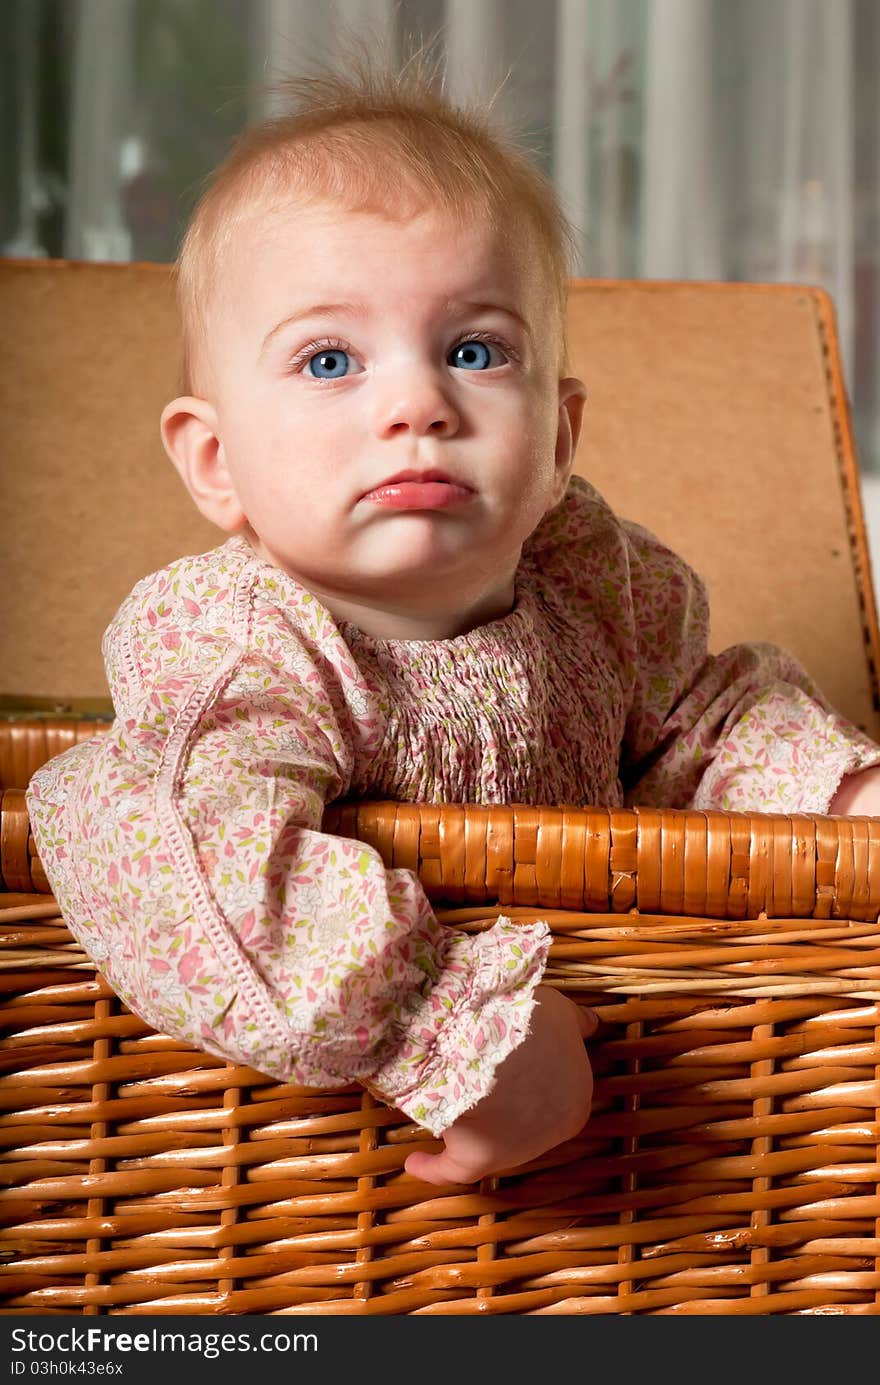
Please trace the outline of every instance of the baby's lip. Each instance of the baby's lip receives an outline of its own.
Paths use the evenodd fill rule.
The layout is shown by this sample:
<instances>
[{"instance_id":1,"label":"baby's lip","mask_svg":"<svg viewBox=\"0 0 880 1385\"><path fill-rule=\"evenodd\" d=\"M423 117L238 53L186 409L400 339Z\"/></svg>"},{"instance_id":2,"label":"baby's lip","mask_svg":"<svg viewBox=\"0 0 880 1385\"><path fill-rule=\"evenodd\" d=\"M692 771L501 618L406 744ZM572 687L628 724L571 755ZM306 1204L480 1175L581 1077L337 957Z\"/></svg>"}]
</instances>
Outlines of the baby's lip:
<instances>
[{"instance_id":1,"label":"baby's lip","mask_svg":"<svg viewBox=\"0 0 880 1385\"><path fill-rule=\"evenodd\" d=\"M424 471L419 471L412 469L406 469L380 481L364 492L364 496L388 486L399 483L406 482L426 483L431 482L441 482L460 486L465 489L473 489L465 483L452 476L444 470L436 468L431 468Z\"/></svg>"}]
</instances>

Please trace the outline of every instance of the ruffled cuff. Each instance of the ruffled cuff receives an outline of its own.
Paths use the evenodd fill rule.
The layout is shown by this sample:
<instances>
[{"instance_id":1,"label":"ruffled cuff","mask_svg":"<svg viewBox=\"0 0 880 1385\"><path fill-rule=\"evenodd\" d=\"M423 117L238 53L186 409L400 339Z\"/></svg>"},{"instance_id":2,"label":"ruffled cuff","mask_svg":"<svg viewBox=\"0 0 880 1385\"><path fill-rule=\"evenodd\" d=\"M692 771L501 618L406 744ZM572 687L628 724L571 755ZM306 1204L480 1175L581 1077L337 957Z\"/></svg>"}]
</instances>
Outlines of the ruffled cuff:
<instances>
[{"instance_id":1,"label":"ruffled cuff","mask_svg":"<svg viewBox=\"0 0 880 1385\"><path fill-rule=\"evenodd\" d=\"M440 978L412 1015L403 1041L395 1046L393 1057L371 1076L367 1084L383 1100L404 1112L436 1136L487 1095L493 1084L495 1069L524 1039L528 1031L535 990L542 977L551 940L548 924L518 925L501 915L492 928L475 936L459 935L451 939Z\"/></svg>"}]
</instances>

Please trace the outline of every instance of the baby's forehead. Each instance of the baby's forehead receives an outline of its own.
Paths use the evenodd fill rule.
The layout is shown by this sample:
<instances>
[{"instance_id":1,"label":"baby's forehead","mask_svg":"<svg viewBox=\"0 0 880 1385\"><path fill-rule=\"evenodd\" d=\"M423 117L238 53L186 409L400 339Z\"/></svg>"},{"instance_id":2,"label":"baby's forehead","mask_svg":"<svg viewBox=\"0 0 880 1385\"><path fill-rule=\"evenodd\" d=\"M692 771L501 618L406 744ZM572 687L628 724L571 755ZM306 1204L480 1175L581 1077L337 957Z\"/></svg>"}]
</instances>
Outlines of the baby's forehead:
<instances>
[{"instance_id":1,"label":"baby's forehead","mask_svg":"<svg viewBox=\"0 0 880 1385\"><path fill-rule=\"evenodd\" d=\"M351 238L355 252L345 266L345 281L368 280L373 270L360 269L356 248L366 238L374 244L378 233L379 255L386 255L390 274L394 272L401 229L417 223L419 240L425 246L436 240L438 248L448 252L450 246L465 252L479 244L483 262L504 271L504 278L521 299L534 301L536 288L542 303L550 280L542 268L547 262L527 217L512 210L504 223L481 205L452 208L426 197L407 206L355 205L285 190L268 195L237 210L226 229L223 258L229 271L236 266L258 274L266 267L261 253L304 243L321 245L329 227L335 240ZM286 265L292 277L296 275L296 258L293 254ZM308 287L309 270L303 268L303 283ZM231 280L221 273L218 282Z\"/></svg>"}]
</instances>

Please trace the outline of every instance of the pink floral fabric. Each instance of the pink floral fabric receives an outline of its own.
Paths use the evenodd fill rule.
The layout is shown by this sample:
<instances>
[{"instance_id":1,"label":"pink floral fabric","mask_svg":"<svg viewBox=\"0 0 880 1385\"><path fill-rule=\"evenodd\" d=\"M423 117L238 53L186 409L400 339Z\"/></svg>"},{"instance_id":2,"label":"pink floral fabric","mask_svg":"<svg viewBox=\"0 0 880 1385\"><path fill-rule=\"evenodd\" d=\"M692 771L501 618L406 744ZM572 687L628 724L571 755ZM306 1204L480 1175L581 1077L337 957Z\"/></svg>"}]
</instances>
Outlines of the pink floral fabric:
<instances>
[{"instance_id":1,"label":"pink floral fabric","mask_svg":"<svg viewBox=\"0 0 880 1385\"><path fill-rule=\"evenodd\" d=\"M880 761L880 749L832 710L794 659L772 646L746 645L707 655L708 611L703 585L686 564L644 529L619 521L589 484L575 476L561 505L546 517L522 550L512 613L457 638L439 641L381 641L332 616L312 594L255 555L241 535L204 554L184 557L138 583L106 631L103 650L117 717L111 730L58 756L32 778L27 800L38 849L64 917L125 1002L157 1029L286 1081L333 1087L357 1080L437 1134L489 1092L495 1068L524 1038L550 941L547 925L517 926L504 917L474 938L440 926L414 873L386 869L377 852L362 843L321 832L325 805L348 796L431 802L710 806L744 810L825 811L844 774Z\"/></svg>"}]
</instances>

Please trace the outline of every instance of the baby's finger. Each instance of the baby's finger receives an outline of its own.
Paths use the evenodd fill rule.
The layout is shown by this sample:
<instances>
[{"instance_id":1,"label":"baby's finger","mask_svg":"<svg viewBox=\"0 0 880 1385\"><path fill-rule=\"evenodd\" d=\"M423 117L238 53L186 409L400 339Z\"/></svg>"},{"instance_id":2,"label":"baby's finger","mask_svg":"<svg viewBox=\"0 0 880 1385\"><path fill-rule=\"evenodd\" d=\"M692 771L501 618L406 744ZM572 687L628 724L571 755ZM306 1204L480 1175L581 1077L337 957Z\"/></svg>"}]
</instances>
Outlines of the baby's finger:
<instances>
[{"instance_id":1,"label":"baby's finger","mask_svg":"<svg viewBox=\"0 0 880 1385\"><path fill-rule=\"evenodd\" d=\"M423 1181L437 1185L447 1185L451 1183L466 1184L478 1181L482 1174L475 1174L466 1168L444 1149L440 1154L430 1155L420 1151L412 1154L405 1160L404 1169L408 1174Z\"/></svg>"}]
</instances>

